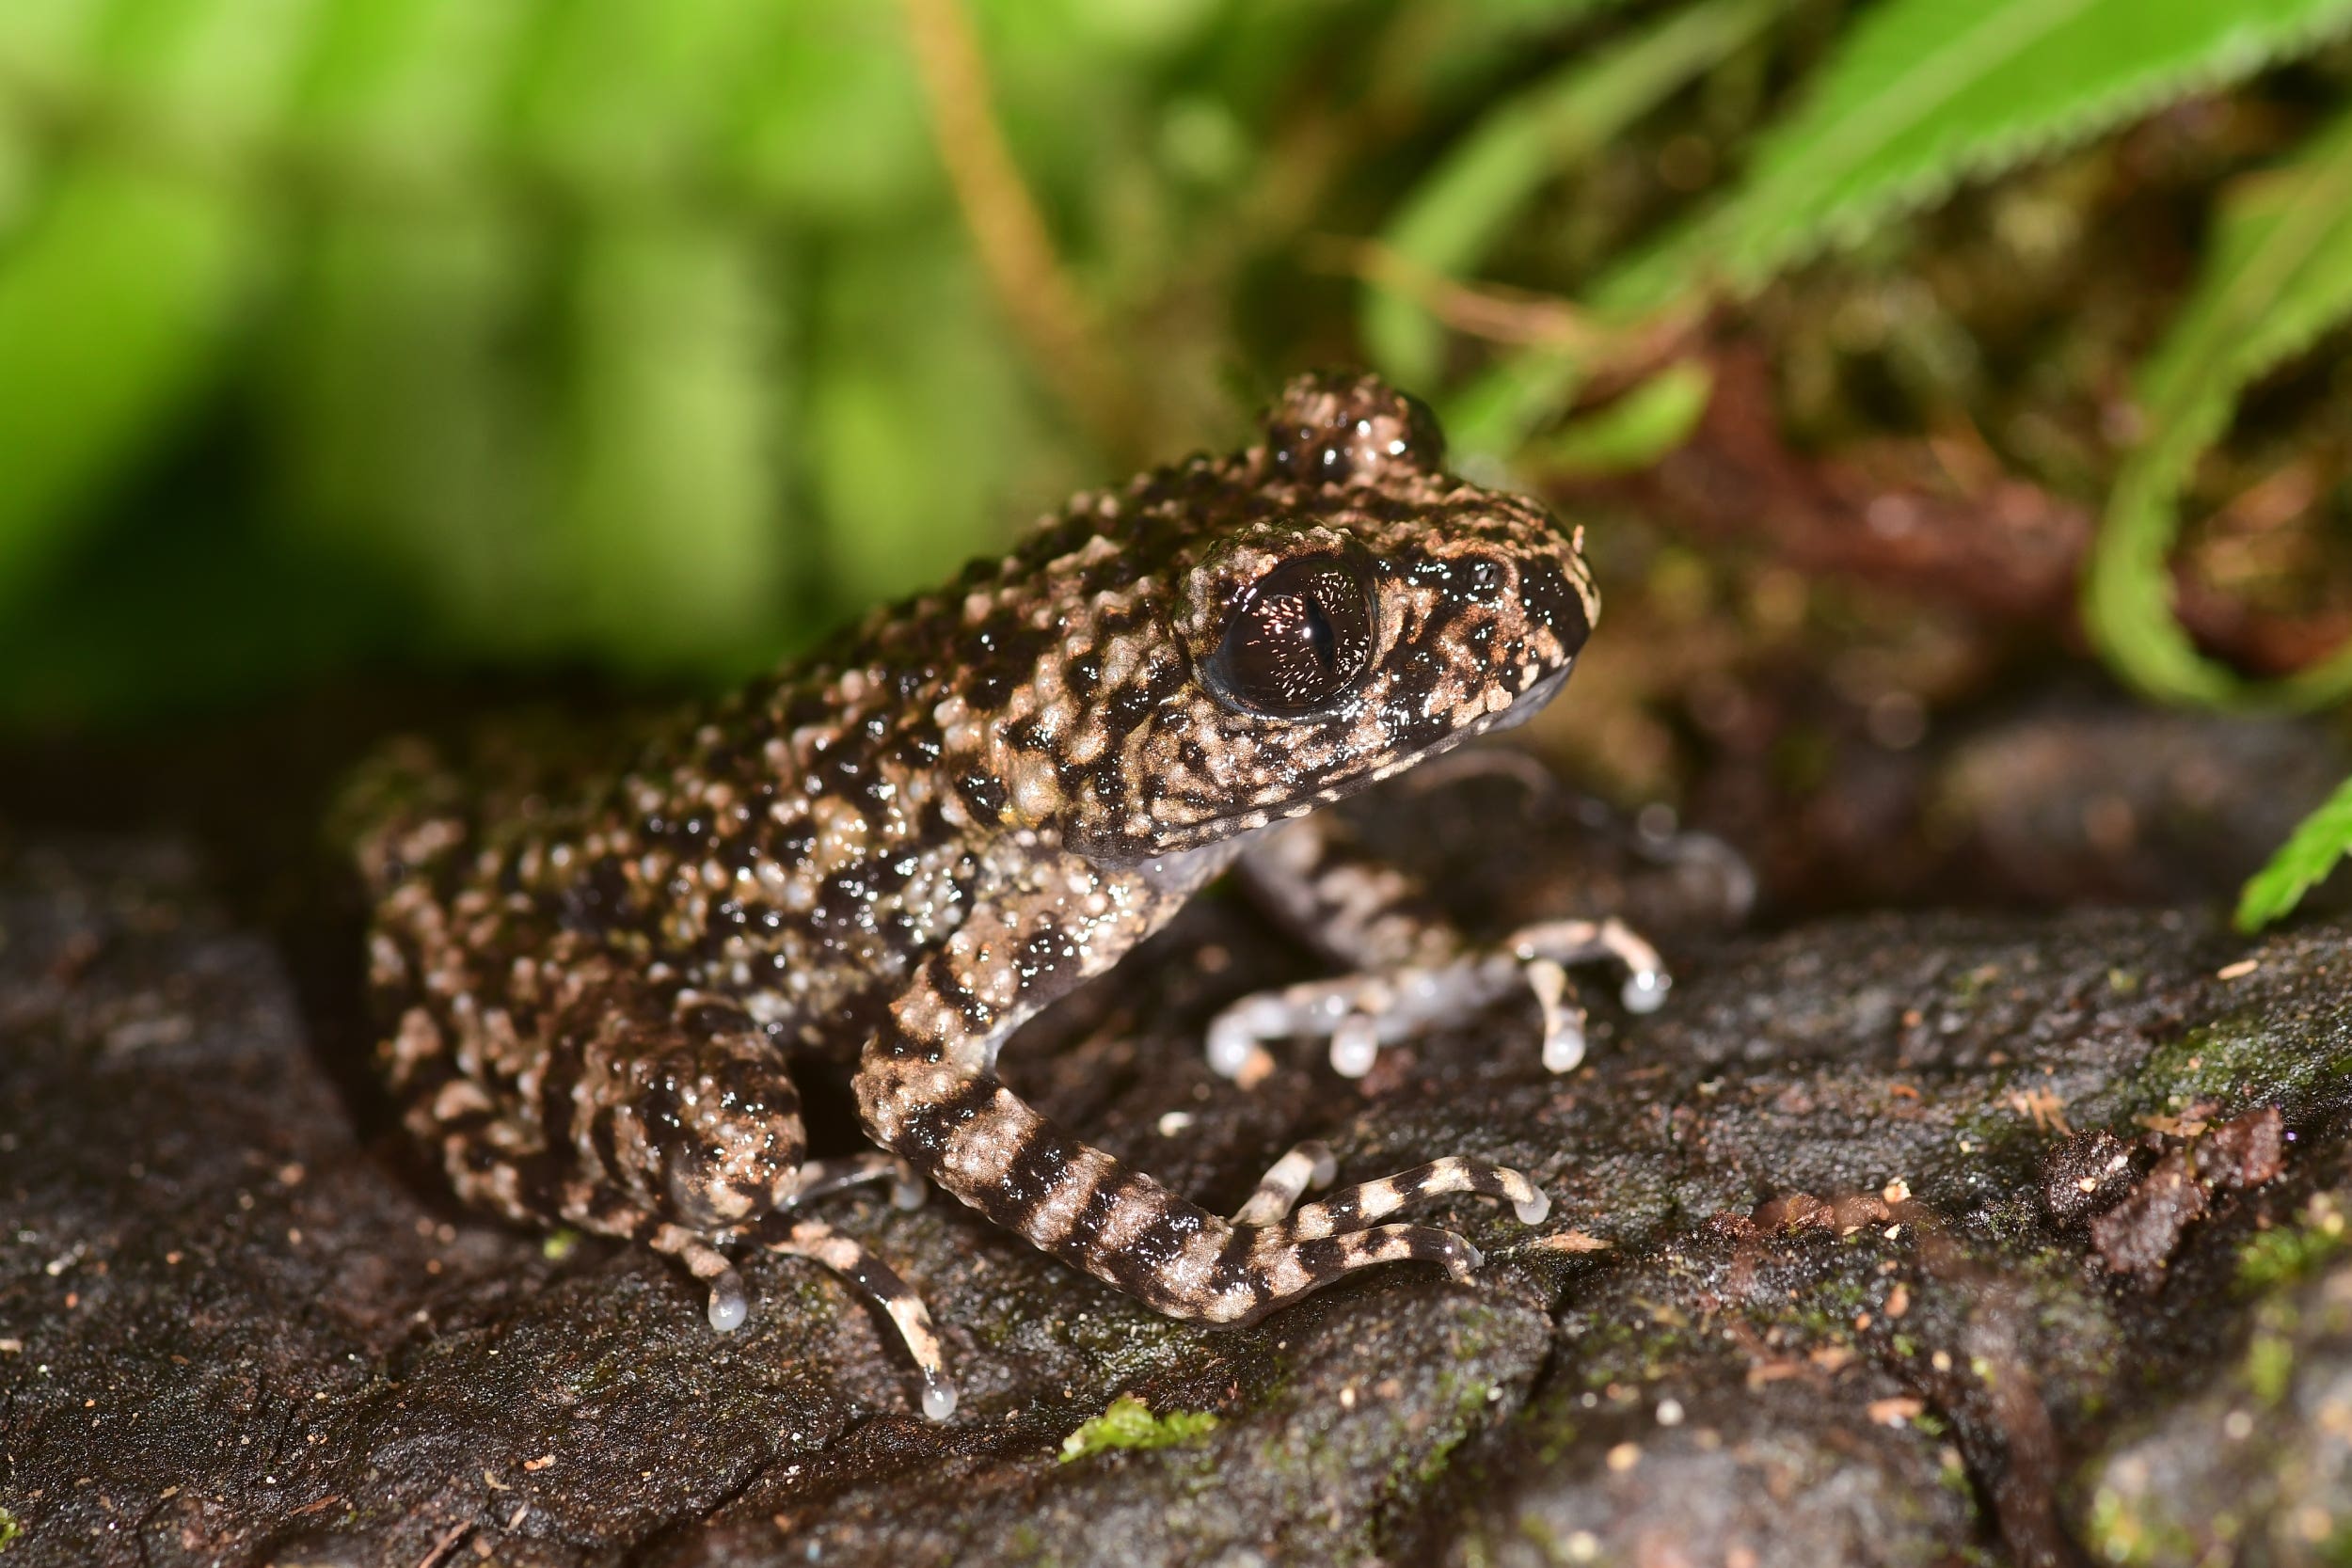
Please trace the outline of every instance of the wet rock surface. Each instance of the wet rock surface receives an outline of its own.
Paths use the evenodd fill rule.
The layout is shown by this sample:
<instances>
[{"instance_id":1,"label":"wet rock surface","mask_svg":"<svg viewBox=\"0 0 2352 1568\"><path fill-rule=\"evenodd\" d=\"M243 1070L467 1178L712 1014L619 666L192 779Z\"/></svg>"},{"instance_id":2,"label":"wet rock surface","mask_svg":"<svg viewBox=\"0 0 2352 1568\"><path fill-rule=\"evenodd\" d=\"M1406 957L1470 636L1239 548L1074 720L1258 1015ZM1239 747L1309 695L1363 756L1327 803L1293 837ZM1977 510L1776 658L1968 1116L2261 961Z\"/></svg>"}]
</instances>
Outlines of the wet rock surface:
<instances>
[{"instance_id":1,"label":"wet rock surface","mask_svg":"<svg viewBox=\"0 0 2352 1568\"><path fill-rule=\"evenodd\" d=\"M945 1328L965 1404L946 1428L913 1414L913 1378L849 1291L803 1262L755 1259L751 1328L714 1336L689 1284L651 1256L599 1241L523 1236L456 1212L387 1129L342 982L309 971L348 943L327 926L293 946L222 911L211 873L168 842L19 833L0 843L0 1525L14 1563L921 1563L2336 1561L2352 1540L2352 1171L2347 926L2318 920L2252 943L2189 909L2040 915L1884 914L1727 936L1731 862L1674 852L1526 800L1440 810L1424 795L1381 808L1424 815L1417 843L1458 868L1453 893L1490 927L1577 899L1555 868L1574 853L1680 947L1669 1006L1632 1020L1596 995L1592 1057L1565 1078L1541 1071L1532 1003L1386 1054L1367 1080L1340 1081L1302 1048L1251 1093L1211 1077L1196 1042L1222 1001L1312 968L1233 898L1208 897L1125 968L1016 1040L1005 1071L1045 1109L1181 1188L1229 1208L1295 1137L1329 1138L1347 1180L1464 1151L1529 1167L1556 1198L1542 1227L1471 1199L1442 1211L1489 1259L1473 1288L1413 1268L1373 1273L1238 1334L1168 1323L940 1200L911 1213L858 1196L824 1208L919 1287ZM1080 1432L1122 1396L1151 1411L1150 1446ZM1462 788L1535 789L1505 769Z\"/></svg>"}]
</instances>

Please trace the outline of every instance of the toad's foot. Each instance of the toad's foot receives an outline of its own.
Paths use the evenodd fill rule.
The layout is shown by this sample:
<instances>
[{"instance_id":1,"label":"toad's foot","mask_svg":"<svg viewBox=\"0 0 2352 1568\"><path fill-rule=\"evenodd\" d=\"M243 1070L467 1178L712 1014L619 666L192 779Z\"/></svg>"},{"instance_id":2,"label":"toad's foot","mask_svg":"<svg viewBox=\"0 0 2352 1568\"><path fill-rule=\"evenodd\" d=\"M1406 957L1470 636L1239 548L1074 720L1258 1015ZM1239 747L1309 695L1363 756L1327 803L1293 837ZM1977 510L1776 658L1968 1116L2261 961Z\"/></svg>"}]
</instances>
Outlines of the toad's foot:
<instances>
[{"instance_id":1,"label":"toad's foot","mask_svg":"<svg viewBox=\"0 0 2352 1568\"><path fill-rule=\"evenodd\" d=\"M923 1376L923 1412L933 1420L947 1420L957 1405L957 1391L945 1369L942 1349L924 1305L897 1274L850 1239L820 1222L792 1218L803 1203L855 1186L890 1181L894 1205L905 1210L920 1206L926 1190L908 1162L881 1153L803 1162L790 1208L771 1212L746 1230L750 1238L774 1253L808 1258L835 1273L884 1311ZM645 1239L656 1251L676 1258L708 1291L707 1313L712 1328L725 1334L749 1322L751 1303L745 1281L730 1258L709 1240L673 1222L657 1226Z\"/></svg>"},{"instance_id":2,"label":"toad's foot","mask_svg":"<svg viewBox=\"0 0 2352 1568\"><path fill-rule=\"evenodd\" d=\"M762 1240L770 1251L810 1259L838 1275L883 1310L923 1377L922 1408L926 1417L938 1423L951 1418L958 1404L957 1387L946 1369L942 1346L924 1303L898 1275L849 1237L818 1221L801 1221L783 1237Z\"/></svg>"},{"instance_id":3,"label":"toad's foot","mask_svg":"<svg viewBox=\"0 0 2352 1568\"><path fill-rule=\"evenodd\" d=\"M1484 1259L1468 1239L1437 1227L1385 1219L1422 1196L1470 1191L1508 1199L1524 1214L1543 1213L1549 1205L1525 1176L1479 1161L1451 1158L1348 1188L1264 1223L1234 1224L1200 1207L1041 1117L993 1077L926 1060L902 1036L887 1035L866 1051L856 1083L867 1124L922 1167L935 1183L1032 1243L1174 1318L1243 1327L1360 1269L1401 1261L1435 1261L1459 1282L1470 1281ZM1269 1212L1294 1198L1320 1171L1314 1150L1282 1165L1250 1206Z\"/></svg>"},{"instance_id":4,"label":"toad's foot","mask_svg":"<svg viewBox=\"0 0 2352 1568\"><path fill-rule=\"evenodd\" d=\"M693 1277L708 1286L707 1314L712 1329L725 1334L742 1327L750 1318L750 1299L744 1281L724 1252L711 1241L686 1227L672 1222L658 1225L645 1239L656 1251L677 1258ZM890 1180L894 1206L906 1210L921 1206L926 1189L907 1162L881 1153L868 1153L839 1158L813 1160L802 1163L789 1208L796 1209L814 1199L856 1186Z\"/></svg>"},{"instance_id":5,"label":"toad's foot","mask_svg":"<svg viewBox=\"0 0 2352 1568\"><path fill-rule=\"evenodd\" d=\"M1337 1174L1332 1151L1322 1141L1310 1141L1294 1148L1269 1169L1249 1199L1232 1215L1236 1227L1266 1227L1292 1221L1305 1240L1368 1229L1419 1199L1469 1193L1508 1200L1521 1224L1540 1225L1549 1213L1549 1197L1518 1170L1470 1157L1446 1157L1389 1177L1356 1184L1329 1195L1311 1207L1311 1217L1303 1222L1294 1217L1303 1193L1327 1186Z\"/></svg>"},{"instance_id":6,"label":"toad's foot","mask_svg":"<svg viewBox=\"0 0 2352 1568\"><path fill-rule=\"evenodd\" d=\"M1336 1176L1336 1160L1327 1145L1319 1140L1306 1141L1288 1151L1268 1169L1250 1196L1233 1214L1231 1222L1237 1227L1272 1225L1289 1216L1305 1192L1327 1187Z\"/></svg>"},{"instance_id":7,"label":"toad's foot","mask_svg":"<svg viewBox=\"0 0 2352 1568\"><path fill-rule=\"evenodd\" d=\"M1581 1062L1585 1051L1584 1015L1566 975L1567 965L1613 959L1626 971L1621 998L1629 1011L1646 1014L1661 1005L1671 981L1655 948L1618 921L1553 920L1523 927L1496 947L1470 952L1447 963L1398 967L1259 993L1233 1004L1212 1022L1206 1041L1212 1069L1247 1085L1261 1080L1273 1066L1264 1042L1298 1036L1327 1038L1333 1069L1345 1077L1360 1077L1371 1071L1380 1047L1462 1021L1525 984L1535 994L1544 1016L1543 1061L1549 1071L1565 1072Z\"/></svg>"}]
</instances>

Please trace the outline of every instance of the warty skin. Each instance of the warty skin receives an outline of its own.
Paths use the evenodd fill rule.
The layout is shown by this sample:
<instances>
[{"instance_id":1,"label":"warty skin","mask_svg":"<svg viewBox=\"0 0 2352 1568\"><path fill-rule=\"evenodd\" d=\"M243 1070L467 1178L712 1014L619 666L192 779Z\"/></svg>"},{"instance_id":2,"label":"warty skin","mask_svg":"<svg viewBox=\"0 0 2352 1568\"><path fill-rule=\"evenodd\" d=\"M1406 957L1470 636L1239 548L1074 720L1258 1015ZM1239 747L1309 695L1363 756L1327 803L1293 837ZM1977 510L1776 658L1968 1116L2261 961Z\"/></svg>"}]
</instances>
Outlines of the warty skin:
<instances>
[{"instance_id":1,"label":"warty skin","mask_svg":"<svg viewBox=\"0 0 2352 1568\"><path fill-rule=\"evenodd\" d=\"M1175 1317L1245 1323L1363 1265L1424 1258L1467 1275L1478 1258L1458 1235L1387 1217L1423 1196L1480 1191L1540 1219L1544 1199L1518 1172L1454 1157L1298 1207L1301 1168L1328 1180L1328 1157L1281 1165L1234 1221L1212 1214L1038 1116L993 1074L1003 1040L1047 1002L1108 968L1236 858L1340 961L1452 983L1414 993L1475 1006L1534 966L1616 954L1641 975L1647 949L1584 926L1556 950L1496 958L1403 911L1414 892L1399 883L1367 908L1363 869L1282 824L1535 709L1559 689L1598 610L1578 539L1535 503L1448 476L1437 430L1420 407L1369 377L1304 377L1284 391L1258 444L1226 456L1199 456L1074 500L1000 560L974 563L944 589L880 610L810 658L653 735L601 775L495 782L412 765L378 771L358 855L373 901L370 985L385 1017L384 1073L462 1198L516 1221L642 1238L711 1283L714 1324L740 1323L745 1292L729 1257L750 1244L816 1258L882 1301L925 1372L927 1410L944 1418L955 1402L935 1332L914 1293L855 1243L807 1214L811 1198L850 1182L914 1172L1050 1253ZM876 1157L808 1163L792 1072L815 1060L846 1067Z\"/></svg>"}]
</instances>

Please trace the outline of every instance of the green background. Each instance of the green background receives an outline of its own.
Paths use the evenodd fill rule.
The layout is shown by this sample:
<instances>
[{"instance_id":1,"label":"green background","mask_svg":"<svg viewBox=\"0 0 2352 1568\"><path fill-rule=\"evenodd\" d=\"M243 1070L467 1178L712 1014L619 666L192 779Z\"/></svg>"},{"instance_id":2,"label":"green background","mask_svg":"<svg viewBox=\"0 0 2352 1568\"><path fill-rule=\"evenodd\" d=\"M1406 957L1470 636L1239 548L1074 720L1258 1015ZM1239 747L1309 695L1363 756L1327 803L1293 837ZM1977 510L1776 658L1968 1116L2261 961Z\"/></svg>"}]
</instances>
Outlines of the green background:
<instances>
[{"instance_id":1,"label":"green background","mask_svg":"<svg viewBox=\"0 0 2352 1568\"><path fill-rule=\"evenodd\" d=\"M2081 619L2026 641L2026 670L2091 662L2154 701L2217 707L2331 706L2352 684L2329 635L2352 596L2342 321L2352 301L2352 0L1775 0L1221 3L1204 0L12 0L0 9L0 734L110 733L244 710L344 683L556 671L662 687L739 677L876 599L932 582L1081 486L1247 434L1253 405L1304 365L1370 363L1439 408L1465 472L1540 491L1594 526L1614 618L1660 627L1738 602L1734 638L1749 652L1795 627L1798 655L1829 671L1905 613L1880 583L1847 586L1767 534L1727 541L1617 497L1722 418L1733 351L1771 367L1767 416L1801 480L1892 450L1931 453L1970 502L2010 483L2094 519L2067 579ZM1674 793L1673 745L1633 736L1597 771L1626 795ZM1692 692L1664 676L1597 697L1658 716ZM2244 514L2289 479L2296 504Z\"/></svg>"}]
</instances>

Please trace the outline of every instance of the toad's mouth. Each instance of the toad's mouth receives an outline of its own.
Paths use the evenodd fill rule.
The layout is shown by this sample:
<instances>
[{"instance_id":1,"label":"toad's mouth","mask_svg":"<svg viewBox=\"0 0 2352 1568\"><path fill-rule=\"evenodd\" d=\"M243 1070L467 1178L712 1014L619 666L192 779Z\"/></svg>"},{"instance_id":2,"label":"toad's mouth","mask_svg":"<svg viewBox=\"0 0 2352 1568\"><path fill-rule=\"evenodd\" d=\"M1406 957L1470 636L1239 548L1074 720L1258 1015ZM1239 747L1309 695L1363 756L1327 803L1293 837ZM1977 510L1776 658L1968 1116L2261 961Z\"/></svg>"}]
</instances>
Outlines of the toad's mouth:
<instances>
[{"instance_id":1,"label":"toad's mouth","mask_svg":"<svg viewBox=\"0 0 2352 1568\"><path fill-rule=\"evenodd\" d=\"M1502 707L1421 747L1393 757L1377 767L1295 798L1191 819L1139 852L1128 847L1066 841L1066 847L1103 866L1142 866L1156 879L1184 877L1187 889L1217 872L1240 851L1244 838L1350 797L1481 736L1525 722L1558 694L1573 669L1574 658L1542 676Z\"/></svg>"},{"instance_id":2,"label":"toad's mouth","mask_svg":"<svg viewBox=\"0 0 2352 1568\"><path fill-rule=\"evenodd\" d=\"M1288 802L1231 813L1189 824L1184 835L1185 847L1199 847L1289 819L1357 794L1484 735L1519 725L1529 721L1559 693L1573 670L1573 657L1512 698L1507 706L1485 715L1420 748L1390 760L1384 765Z\"/></svg>"},{"instance_id":3,"label":"toad's mouth","mask_svg":"<svg viewBox=\"0 0 2352 1568\"><path fill-rule=\"evenodd\" d=\"M1454 736L1416 755L1415 760L1437 753L1475 736L1518 726L1528 721L1559 693L1573 670L1574 659L1572 656L1569 660L1525 689L1504 708L1489 715L1458 732Z\"/></svg>"},{"instance_id":4,"label":"toad's mouth","mask_svg":"<svg viewBox=\"0 0 2352 1568\"><path fill-rule=\"evenodd\" d=\"M1511 699L1506 706L1486 714L1321 797L1324 800L1342 799L1448 752L1479 736L1525 723L1550 702L1565 685L1574 666L1574 657L1543 676Z\"/></svg>"}]
</instances>

